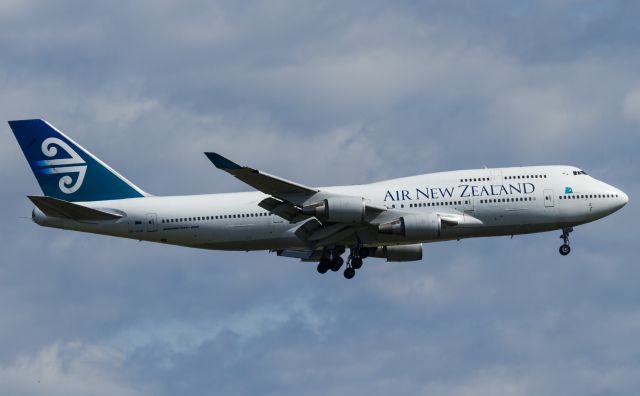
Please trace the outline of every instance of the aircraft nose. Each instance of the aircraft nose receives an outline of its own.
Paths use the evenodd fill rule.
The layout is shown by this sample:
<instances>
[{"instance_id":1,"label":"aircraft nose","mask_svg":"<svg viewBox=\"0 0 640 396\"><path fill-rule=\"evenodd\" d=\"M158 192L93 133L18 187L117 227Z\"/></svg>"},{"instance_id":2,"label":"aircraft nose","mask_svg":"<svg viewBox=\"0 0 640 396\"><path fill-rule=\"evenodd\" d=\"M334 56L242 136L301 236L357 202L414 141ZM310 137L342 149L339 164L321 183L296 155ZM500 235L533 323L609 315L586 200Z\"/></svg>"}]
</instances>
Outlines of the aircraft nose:
<instances>
[{"instance_id":1,"label":"aircraft nose","mask_svg":"<svg viewBox=\"0 0 640 396\"><path fill-rule=\"evenodd\" d=\"M618 194L621 200L622 207L628 203L629 199L628 195L623 192L620 189Z\"/></svg>"}]
</instances>

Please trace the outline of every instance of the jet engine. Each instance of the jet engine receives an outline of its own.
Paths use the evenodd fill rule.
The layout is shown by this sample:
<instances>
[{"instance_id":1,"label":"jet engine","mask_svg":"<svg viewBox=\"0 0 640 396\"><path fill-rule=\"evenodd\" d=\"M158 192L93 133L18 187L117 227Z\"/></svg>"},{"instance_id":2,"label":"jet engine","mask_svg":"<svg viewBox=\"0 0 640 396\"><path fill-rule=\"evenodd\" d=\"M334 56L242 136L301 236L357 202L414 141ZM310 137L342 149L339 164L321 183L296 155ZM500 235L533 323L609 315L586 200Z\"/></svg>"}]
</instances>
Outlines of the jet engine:
<instances>
[{"instance_id":1,"label":"jet engine","mask_svg":"<svg viewBox=\"0 0 640 396\"><path fill-rule=\"evenodd\" d=\"M400 217L399 219L386 223L380 224L378 227L378 233L403 236L410 240L427 240L438 237L440 235L441 225L441 219L437 214L432 213L425 215L412 215Z\"/></svg>"},{"instance_id":2,"label":"jet engine","mask_svg":"<svg viewBox=\"0 0 640 396\"><path fill-rule=\"evenodd\" d=\"M359 223L364 221L365 213L365 202L363 197L347 197L331 197L315 204L303 207L303 213L325 219L332 222L347 223Z\"/></svg>"},{"instance_id":3,"label":"jet engine","mask_svg":"<svg viewBox=\"0 0 640 396\"><path fill-rule=\"evenodd\" d=\"M388 262L395 262L418 261L422 259L422 244L411 244L407 245L383 246L375 248L371 248L374 257L381 258L386 258Z\"/></svg>"}]
</instances>

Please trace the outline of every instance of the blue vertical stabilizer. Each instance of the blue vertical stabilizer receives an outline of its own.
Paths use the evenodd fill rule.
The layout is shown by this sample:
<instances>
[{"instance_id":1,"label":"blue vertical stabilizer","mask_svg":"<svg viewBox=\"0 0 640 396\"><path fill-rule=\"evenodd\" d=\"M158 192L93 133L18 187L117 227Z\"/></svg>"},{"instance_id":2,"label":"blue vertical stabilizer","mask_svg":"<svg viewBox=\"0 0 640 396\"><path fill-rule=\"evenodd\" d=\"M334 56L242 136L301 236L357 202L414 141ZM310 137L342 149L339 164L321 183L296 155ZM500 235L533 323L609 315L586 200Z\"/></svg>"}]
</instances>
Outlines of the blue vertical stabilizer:
<instances>
[{"instance_id":1,"label":"blue vertical stabilizer","mask_svg":"<svg viewBox=\"0 0 640 396\"><path fill-rule=\"evenodd\" d=\"M10 121L8 122L43 192L47 196L72 202L109 200L142 197L147 195L139 188L45 121L39 119Z\"/></svg>"}]
</instances>

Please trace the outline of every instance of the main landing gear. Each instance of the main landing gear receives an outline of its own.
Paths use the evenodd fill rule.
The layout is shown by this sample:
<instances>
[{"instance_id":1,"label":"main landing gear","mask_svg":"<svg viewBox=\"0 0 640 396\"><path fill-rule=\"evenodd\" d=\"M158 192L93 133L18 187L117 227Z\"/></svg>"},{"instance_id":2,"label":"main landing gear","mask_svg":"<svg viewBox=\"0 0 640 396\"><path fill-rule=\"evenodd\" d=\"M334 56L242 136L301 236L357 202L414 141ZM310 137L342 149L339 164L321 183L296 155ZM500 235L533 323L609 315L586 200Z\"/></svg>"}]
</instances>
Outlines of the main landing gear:
<instances>
[{"instance_id":1,"label":"main landing gear","mask_svg":"<svg viewBox=\"0 0 640 396\"><path fill-rule=\"evenodd\" d=\"M368 257L369 253L369 249L362 246L359 242L356 246L350 249L350 253L347 259L346 266L343 274L346 279L351 279L355 276L355 272L362 267L364 258ZM344 261L340 255L344 252L344 248L339 249L326 249L323 253L322 257L317 267L317 271L322 274L326 273L329 269L336 273L344 265Z\"/></svg>"},{"instance_id":2,"label":"main landing gear","mask_svg":"<svg viewBox=\"0 0 640 396\"><path fill-rule=\"evenodd\" d=\"M360 269L362 267L364 258L368 257L369 253L369 249L362 246L362 244L359 240L358 243L355 247L351 248L349 256L347 262L347 267L343 274L346 279L352 279L355 275L355 271Z\"/></svg>"},{"instance_id":3,"label":"main landing gear","mask_svg":"<svg viewBox=\"0 0 640 396\"><path fill-rule=\"evenodd\" d=\"M319 263L317 267L317 271L322 274L326 273L329 270L336 272L340 270L344 263L344 261L341 255L344 251L344 248L340 249L325 250Z\"/></svg>"},{"instance_id":4,"label":"main landing gear","mask_svg":"<svg viewBox=\"0 0 640 396\"><path fill-rule=\"evenodd\" d=\"M562 235L559 237L564 240L564 244L560 246L559 251L561 255L565 256L569 254L571 250L569 243L569 234L573 231L573 227L567 227L562 229Z\"/></svg>"}]
</instances>

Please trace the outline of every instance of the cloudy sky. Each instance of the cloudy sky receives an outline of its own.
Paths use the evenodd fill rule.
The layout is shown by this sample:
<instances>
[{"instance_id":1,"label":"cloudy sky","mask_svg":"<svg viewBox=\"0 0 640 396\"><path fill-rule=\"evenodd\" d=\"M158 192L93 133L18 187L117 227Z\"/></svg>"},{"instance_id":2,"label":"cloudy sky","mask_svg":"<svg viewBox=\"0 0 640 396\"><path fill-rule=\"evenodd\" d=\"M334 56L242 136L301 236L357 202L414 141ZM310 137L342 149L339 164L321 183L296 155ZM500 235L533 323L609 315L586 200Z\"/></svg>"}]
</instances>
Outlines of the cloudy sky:
<instances>
[{"instance_id":1,"label":"cloudy sky","mask_svg":"<svg viewBox=\"0 0 640 396\"><path fill-rule=\"evenodd\" d=\"M337 274L317 275L314 266L264 253L229 253L192 250L40 228L27 219L32 208L25 195L41 193L6 123L0 136L0 251L0 393L15 395L209 395L213 394L396 395L636 395L640 384L640 269L636 260L640 159L640 2L630 1L582 0L392 1L160 1L112 2L1 0L0 5L0 120L44 117L150 193L160 195L248 191L246 186L213 167L201 152L211 150L278 175L312 185L358 183L440 170L517 165L573 164L629 193L631 201L623 210L603 220L576 228L570 257L558 255L559 233L430 244L421 263L390 264L371 259L351 282Z\"/></svg>"}]
</instances>

